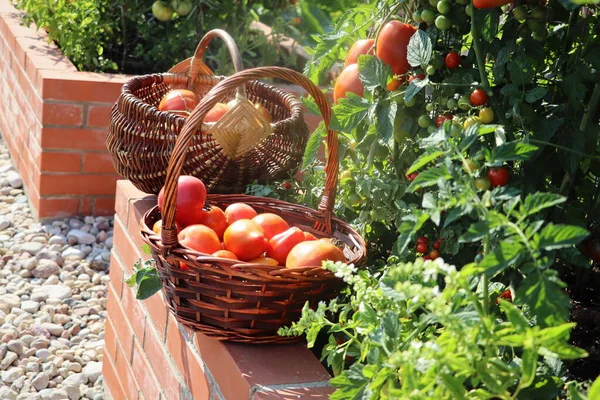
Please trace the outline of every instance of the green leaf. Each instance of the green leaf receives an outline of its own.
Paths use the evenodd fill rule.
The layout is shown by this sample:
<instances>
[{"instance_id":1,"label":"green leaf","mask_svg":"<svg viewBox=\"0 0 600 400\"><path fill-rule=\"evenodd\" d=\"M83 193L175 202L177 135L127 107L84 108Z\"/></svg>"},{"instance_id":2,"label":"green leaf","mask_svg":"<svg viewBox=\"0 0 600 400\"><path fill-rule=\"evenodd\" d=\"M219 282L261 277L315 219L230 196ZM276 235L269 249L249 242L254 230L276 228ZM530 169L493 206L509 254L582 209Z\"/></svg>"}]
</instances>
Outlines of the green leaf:
<instances>
[{"instance_id":1,"label":"green leaf","mask_svg":"<svg viewBox=\"0 0 600 400\"><path fill-rule=\"evenodd\" d=\"M127 285L131 287L137 285L136 299L140 300L144 300L152 296L162 288L162 283L158 274L158 271L153 267L145 267L136 270L132 276L126 280Z\"/></svg>"},{"instance_id":2,"label":"green leaf","mask_svg":"<svg viewBox=\"0 0 600 400\"><path fill-rule=\"evenodd\" d=\"M518 86L523 84L530 83L535 75L535 69L529 60L528 56L520 55L508 63L508 69L513 84Z\"/></svg>"},{"instance_id":3,"label":"green leaf","mask_svg":"<svg viewBox=\"0 0 600 400\"><path fill-rule=\"evenodd\" d=\"M540 87L536 87L528 92L525 97L525 100L529 103L533 103L541 99L547 94L548 90L548 89Z\"/></svg>"},{"instance_id":4,"label":"green leaf","mask_svg":"<svg viewBox=\"0 0 600 400\"><path fill-rule=\"evenodd\" d=\"M545 346L550 345L555 342L562 341L568 341L570 330L577 325L574 323L560 324L562 325L550 327L543 329L537 333L537 337L541 345Z\"/></svg>"},{"instance_id":5,"label":"green leaf","mask_svg":"<svg viewBox=\"0 0 600 400\"><path fill-rule=\"evenodd\" d=\"M504 144L493 149L491 153L491 159L494 165L498 165L503 162L510 161L527 160L531 154L538 150L538 147L534 145L518 141L512 141Z\"/></svg>"},{"instance_id":6,"label":"green leaf","mask_svg":"<svg viewBox=\"0 0 600 400\"><path fill-rule=\"evenodd\" d=\"M321 112L313 97L309 95L305 97L300 98L303 104L306 108L310 114L317 115L321 115Z\"/></svg>"},{"instance_id":7,"label":"green leaf","mask_svg":"<svg viewBox=\"0 0 600 400\"><path fill-rule=\"evenodd\" d=\"M387 79L391 74L391 70L388 64L384 64L381 60L374 56L368 55L361 55L358 57L359 77L365 88L370 91L379 86L386 87Z\"/></svg>"},{"instance_id":8,"label":"green leaf","mask_svg":"<svg viewBox=\"0 0 600 400\"><path fill-rule=\"evenodd\" d=\"M591 399L600 399L600 377L598 377L594 382L590 388L588 394L588 398Z\"/></svg>"},{"instance_id":9,"label":"green leaf","mask_svg":"<svg viewBox=\"0 0 600 400\"><path fill-rule=\"evenodd\" d=\"M530 308L531 314L537 316L537 324L542 327L553 326L564 323L568 320L569 314L569 298L564 292L564 284L555 277L556 272L551 270L546 270L539 274L530 274L522 283L517 291L515 301L525 304Z\"/></svg>"},{"instance_id":10,"label":"green leaf","mask_svg":"<svg viewBox=\"0 0 600 400\"><path fill-rule=\"evenodd\" d=\"M428 187L437 184L438 180L448 180L452 178L452 175L448 171L448 169L444 166L438 167L431 168L419 174L406 190L411 191L415 191L423 187Z\"/></svg>"},{"instance_id":11,"label":"green leaf","mask_svg":"<svg viewBox=\"0 0 600 400\"><path fill-rule=\"evenodd\" d=\"M526 348L523 352L522 357L522 361L521 370L522 368L521 380L518 387L525 388L530 386L534 381L536 376L537 362L538 354L532 349L528 349Z\"/></svg>"},{"instance_id":12,"label":"green leaf","mask_svg":"<svg viewBox=\"0 0 600 400\"><path fill-rule=\"evenodd\" d=\"M412 67L416 67L420 66L425 69L430 60L432 55L432 44L428 34L421 30L417 30L411 37L408 44L407 53L407 60Z\"/></svg>"},{"instance_id":13,"label":"green leaf","mask_svg":"<svg viewBox=\"0 0 600 400\"><path fill-rule=\"evenodd\" d=\"M479 265L479 266L485 270L486 275L492 277L503 271L516 262L524 248L520 243L511 243L504 240L493 252L486 255Z\"/></svg>"},{"instance_id":14,"label":"green leaf","mask_svg":"<svg viewBox=\"0 0 600 400\"><path fill-rule=\"evenodd\" d=\"M493 41L496 36L498 31L499 19L502 11L498 8L492 8L487 10L478 10L478 14L484 14L483 24L478 24L481 31L482 36L489 44Z\"/></svg>"},{"instance_id":15,"label":"green leaf","mask_svg":"<svg viewBox=\"0 0 600 400\"><path fill-rule=\"evenodd\" d=\"M486 235L490 233L490 227L486 221L480 221L470 225L467 231L459 238L459 242L462 243L473 242L481 240Z\"/></svg>"},{"instance_id":16,"label":"green leaf","mask_svg":"<svg viewBox=\"0 0 600 400\"><path fill-rule=\"evenodd\" d=\"M429 78L427 76L425 79L421 80L417 78L412 81L405 92L404 97L404 101L408 102L409 101L421 91L429 82Z\"/></svg>"},{"instance_id":17,"label":"green leaf","mask_svg":"<svg viewBox=\"0 0 600 400\"><path fill-rule=\"evenodd\" d=\"M502 306L503 310L515 331L515 332L520 333L526 332L529 327L529 323L518 307L510 302L503 299L498 299L499 304Z\"/></svg>"},{"instance_id":18,"label":"green leaf","mask_svg":"<svg viewBox=\"0 0 600 400\"><path fill-rule=\"evenodd\" d=\"M325 125L323 121L321 121L316 129L310 137L307 143L304 154L303 159L302 166L302 170L306 170L315 160L319 150L326 135Z\"/></svg>"},{"instance_id":19,"label":"green leaf","mask_svg":"<svg viewBox=\"0 0 600 400\"><path fill-rule=\"evenodd\" d=\"M383 139L387 141L392 137L394 130L394 122L397 110L397 103L393 102L388 103L390 104L378 104L376 110L376 124L377 130L379 134Z\"/></svg>"},{"instance_id":20,"label":"green leaf","mask_svg":"<svg viewBox=\"0 0 600 400\"><path fill-rule=\"evenodd\" d=\"M540 353L547 356L547 352L550 352L552 356L557 357L564 360L569 360L583 358L589 355L586 351L582 349L568 344L564 342L559 342L549 346L544 346L540 349Z\"/></svg>"},{"instance_id":21,"label":"green leaf","mask_svg":"<svg viewBox=\"0 0 600 400\"><path fill-rule=\"evenodd\" d=\"M348 369L344 371L339 375L330 380L330 384L334 387L338 389L330 396L330 400L361 400L368 399L370 395L367 386L369 382L362 372L364 366L359 363L355 363Z\"/></svg>"},{"instance_id":22,"label":"green leaf","mask_svg":"<svg viewBox=\"0 0 600 400\"><path fill-rule=\"evenodd\" d=\"M151 255L151 247L147 244L145 244L141 246L141 249L145 254L150 255Z\"/></svg>"},{"instance_id":23,"label":"green leaf","mask_svg":"<svg viewBox=\"0 0 600 400\"><path fill-rule=\"evenodd\" d=\"M548 250L553 250L572 246L578 244L588 235L588 231L582 227L570 225L564 225L560 224L556 225L550 223L541 231L538 243L538 247Z\"/></svg>"},{"instance_id":24,"label":"green leaf","mask_svg":"<svg viewBox=\"0 0 600 400\"><path fill-rule=\"evenodd\" d=\"M549 208L562 203L566 201L566 198L557 194L551 193L540 192L536 192L527 196L524 202L521 210L522 218L535 214L539 212L544 209Z\"/></svg>"},{"instance_id":25,"label":"green leaf","mask_svg":"<svg viewBox=\"0 0 600 400\"><path fill-rule=\"evenodd\" d=\"M434 151L432 152L424 153L413 163L406 173L406 174L410 174L418 170L432 161L444 154L444 151Z\"/></svg>"},{"instance_id":26,"label":"green leaf","mask_svg":"<svg viewBox=\"0 0 600 400\"><path fill-rule=\"evenodd\" d=\"M457 378L451 375L447 374L441 374L442 381L446 387L453 395L453 399L464 399L466 394L466 390L461 381Z\"/></svg>"},{"instance_id":27,"label":"green leaf","mask_svg":"<svg viewBox=\"0 0 600 400\"><path fill-rule=\"evenodd\" d=\"M353 93L348 92L346 98L339 99L338 105L334 106L332 118L330 125L330 129L342 131L349 133L361 123L367 115L370 105L369 101Z\"/></svg>"}]
</instances>

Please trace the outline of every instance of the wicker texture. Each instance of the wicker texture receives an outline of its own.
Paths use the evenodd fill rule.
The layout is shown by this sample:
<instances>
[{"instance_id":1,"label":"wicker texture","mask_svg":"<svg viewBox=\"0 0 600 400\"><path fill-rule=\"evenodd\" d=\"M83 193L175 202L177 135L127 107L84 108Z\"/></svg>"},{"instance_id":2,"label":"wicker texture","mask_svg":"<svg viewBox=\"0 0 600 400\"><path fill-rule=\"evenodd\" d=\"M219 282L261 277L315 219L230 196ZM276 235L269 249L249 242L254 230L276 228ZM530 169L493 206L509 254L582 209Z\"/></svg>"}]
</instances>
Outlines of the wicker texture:
<instances>
[{"instance_id":1,"label":"wicker texture","mask_svg":"<svg viewBox=\"0 0 600 400\"><path fill-rule=\"evenodd\" d=\"M309 134L303 115L302 103L291 94L254 80L239 86L222 95L221 101L226 103L236 98L241 102L216 123L195 123L196 129L189 143L190 147L182 166L182 172L202 179L211 193L238 193L243 191L246 185L254 181L262 182L287 176L295 171L299 166ZM236 71L242 71L241 56L232 38L223 30L214 30L207 33L198 45L194 56L174 66L168 73L145 75L132 78L123 86L121 94L111 111L106 143L117 172L129 180L139 189L147 193L157 194L165 183L167 167L177 139L188 118L164 111L159 111L157 107L163 96L172 89L187 88L202 97L225 77L215 76L201 60L205 50L214 37L222 38L229 48ZM268 123L247 101L264 106L272 116L272 123Z\"/></svg>"},{"instance_id":2,"label":"wicker texture","mask_svg":"<svg viewBox=\"0 0 600 400\"><path fill-rule=\"evenodd\" d=\"M165 200L162 216L156 207L147 212L142 221L142 236L150 247L163 283L163 289L170 309L181 323L208 336L222 340L251 343L277 343L297 340L298 338L277 336L277 328L289 324L298 318L307 300L313 307L320 301L334 298L343 283L330 272L318 266L293 268L255 264L219 258L182 247L177 241L177 231L175 227L177 181L183 169L188 143L192 138L196 127L222 95L247 82L264 76L280 78L303 86L315 99L328 127L330 115L330 108L322 92L301 74L284 68L270 67L246 70L224 80L208 93L191 115L177 140L169 165L165 190ZM338 150L338 139L335 132L328 129L326 179L323 197L317 210L273 199L241 195L210 194L206 201L223 209L235 202L246 202L259 213L270 212L280 215L290 224L320 237L334 238L341 247L349 263L359 264L366 257L366 246L361 236L345 222L332 217L339 171ZM150 229L161 216L163 225L159 236ZM190 269L180 269L180 263L186 264Z\"/></svg>"}]
</instances>

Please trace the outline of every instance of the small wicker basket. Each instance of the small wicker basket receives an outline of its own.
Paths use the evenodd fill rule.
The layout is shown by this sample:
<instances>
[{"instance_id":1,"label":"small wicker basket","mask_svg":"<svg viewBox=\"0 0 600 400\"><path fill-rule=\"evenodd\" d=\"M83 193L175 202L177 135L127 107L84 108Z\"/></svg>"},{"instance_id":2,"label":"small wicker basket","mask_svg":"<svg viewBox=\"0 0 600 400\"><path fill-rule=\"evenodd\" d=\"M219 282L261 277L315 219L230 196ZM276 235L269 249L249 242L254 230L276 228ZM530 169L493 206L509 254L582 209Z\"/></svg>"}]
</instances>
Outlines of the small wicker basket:
<instances>
[{"instance_id":1,"label":"small wicker basket","mask_svg":"<svg viewBox=\"0 0 600 400\"><path fill-rule=\"evenodd\" d=\"M208 336L222 340L252 343L271 343L292 341L298 338L277 336L277 328L288 325L299 317L303 306L308 300L313 307L320 301L334 298L342 285L342 281L320 266L292 268L254 264L215 257L182 247L178 242L175 224L177 185L189 148L188 144L205 115L224 94L254 79L265 77L276 77L303 86L315 99L323 115L325 122L329 125L330 109L324 94L304 76L294 71L277 67L264 67L240 72L224 80L209 92L189 117L179 136L169 163L165 188L165 198L162 216L156 206L146 213L142 221L142 236L150 247L163 283L163 290L171 310L181 323ZM207 203L224 208L235 202L246 202L260 213L269 212L279 214L292 226L296 226L319 237L335 238L341 245L348 262L356 264L362 261L366 254L366 246L359 234L345 222L332 217L339 171L337 134L329 129L327 137L327 151L326 182L322 199L318 210L273 199L241 195L209 194ZM162 234L156 235L150 227L162 217ZM180 263L185 263L190 269L180 269Z\"/></svg>"},{"instance_id":2,"label":"small wicker basket","mask_svg":"<svg viewBox=\"0 0 600 400\"><path fill-rule=\"evenodd\" d=\"M224 95L221 102L237 99L237 103L217 123L199 123L189 143L190 147L182 168L183 173L201 178L211 193L241 193L246 185L254 181L264 182L291 175L299 166L309 134L308 127L304 120L301 102L291 94L257 81L249 81ZM207 33L199 43L194 56L174 66L168 73L145 75L133 78L124 84L121 94L111 111L109 127L106 140L116 171L146 193L157 194L164 185L169 158L187 117L159 110L158 103L169 90L185 88L193 91L201 97L225 77L216 77L201 60L205 50L214 37L218 37L225 41L231 54L236 72L243 70L239 51L234 41L224 30L214 30ZM260 104L270 113L272 122L268 121L253 105Z\"/></svg>"}]
</instances>

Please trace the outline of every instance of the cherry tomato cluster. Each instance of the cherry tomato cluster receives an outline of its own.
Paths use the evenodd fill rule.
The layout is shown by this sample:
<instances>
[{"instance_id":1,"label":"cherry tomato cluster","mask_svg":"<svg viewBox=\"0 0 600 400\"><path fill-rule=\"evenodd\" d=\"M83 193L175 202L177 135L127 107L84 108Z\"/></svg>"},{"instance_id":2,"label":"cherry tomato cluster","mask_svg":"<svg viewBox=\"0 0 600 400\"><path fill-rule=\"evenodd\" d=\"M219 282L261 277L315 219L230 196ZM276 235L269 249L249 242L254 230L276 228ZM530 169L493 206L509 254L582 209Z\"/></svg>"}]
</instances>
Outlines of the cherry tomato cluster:
<instances>
[{"instance_id":1,"label":"cherry tomato cluster","mask_svg":"<svg viewBox=\"0 0 600 400\"><path fill-rule=\"evenodd\" d=\"M428 247L429 240L426 236L422 236L417 239L416 249L418 253L424 254L424 260L434 260L440 257L440 253L439 250L441 246L442 239L438 239L438 240L432 244L433 250L429 251L429 245Z\"/></svg>"}]
</instances>

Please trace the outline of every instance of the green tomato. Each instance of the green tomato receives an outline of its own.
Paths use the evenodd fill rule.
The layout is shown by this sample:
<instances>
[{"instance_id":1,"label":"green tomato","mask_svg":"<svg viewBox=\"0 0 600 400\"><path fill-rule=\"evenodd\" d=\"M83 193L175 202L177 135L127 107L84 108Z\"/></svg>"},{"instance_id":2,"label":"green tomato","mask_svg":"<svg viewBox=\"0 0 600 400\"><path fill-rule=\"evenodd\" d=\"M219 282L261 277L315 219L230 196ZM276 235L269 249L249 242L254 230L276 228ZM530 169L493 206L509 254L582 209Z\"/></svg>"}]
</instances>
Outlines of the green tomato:
<instances>
[{"instance_id":1,"label":"green tomato","mask_svg":"<svg viewBox=\"0 0 600 400\"><path fill-rule=\"evenodd\" d=\"M443 96L438 98L438 102L442 107L446 105L449 99L447 96Z\"/></svg>"},{"instance_id":2,"label":"green tomato","mask_svg":"<svg viewBox=\"0 0 600 400\"><path fill-rule=\"evenodd\" d=\"M537 41L543 41L547 38L548 34L546 30L539 32L532 32L532 38Z\"/></svg>"},{"instance_id":3,"label":"green tomato","mask_svg":"<svg viewBox=\"0 0 600 400\"><path fill-rule=\"evenodd\" d=\"M419 24L423 22L423 20L421 16L421 12L419 11L415 11L413 14L413 20Z\"/></svg>"},{"instance_id":4,"label":"green tomato","mask_svg":"<svg viewBox=\"0 0 600 400\"><path fill-rule=\"evenodd\" d=\"M438 0L429 0L429 4L433 7L435 8L437 6Z\"/></svg>"},{"instance_id":5,"label":"green tomato","mask_svg":"<svg viewBox=\"0 0 600 400\"><path fill-rule=\"evenodd\" d=\"M526 20L527 16L527 12L526 8L522 5L519 6L513 9L513 13L512 11L514 17L517 21L522 22Z\"/></svg>"},{"instance_id":6,"label":"green tomato","mask_svg":"<svg viewBox=\"0 0 600 400\"><path fill-rule=\"evenodd\" d=\"M545 7L540 5L534 8L531 13L532 18L537 20L544 21L548 19L548 9Z\"/></svg>"},{"instance_id":7,"label":"green tomato","mask_svg":"<svg viewBox=\"0 0 600 400\"><path fill-rule=\"evenodd\" d=\"M472 15L472 6L471 4L467 4L465 7L465 12L467 16L471 17Z\"/></svg>"},{"instance_id":8,"label":"green tomato","mask_svg":"<svg viewBox=\"0 0 600 400\"><path fill-rule=\"evenodd\" d=\"M469 97L465 96L461 96L458 100L457 104L458 108L465 111L470 109L471 107Z\"/></svg>"},{"instance_id":9,"label":"green tomato","mask_svg":"<svg viewBox=\"0 0 600 400\"><path fill-rule=\"evenodd\" d=\"M434 103L427 103L426 107L425 107L428 112L434 111L435 107Z\"/></svg>"},{"instance_id":10,"label":"green tomato","mask_svg":"<svg viewBox=\"0 0 600 400\"><path fill-rule=\"evenodd\" d=\"M421 12L421 16L422 20L428 24L428 25L432 25L434 23L436 15L434 11L429 9L426 9Z\"/></svg>"},{"instance_id":11,"label":"green tomato","mask_svg":"<svg viewBox=\"0 0 600 400\"><path fill-rule=\"evenodd\" d=\"M427 75L432 75L436 73L436 68L434 66L430 65L428 67L427 65L426 71Z\"/></svg>"},{"instance_id":12,"label":"green tomato","mask_svg":"<svg viewBox=\"0 0 600 400\"><path fill-rule=\"evenodd\" d=\"M453 111L458 109L458 104L456 100L452 98L447 101L447 108Z\"/></svg>"},{"instance_id":13,"label":"green tomato","mask_svg":"<svg viewBox=\"0 0 600 400\"><path fill-rule=\"evenodd\" d=\"M422 114L418 119L418 125L422 128L428 128L431 124L432 123L430 117L426 114Z\"/></svg>"},{"instance_id":14,"label":"green tomato","mask_svg":"<svg viewBox=\"0 0 600 400\"><path fill-rule=\"evenodd\" d=\"M438 11L442 14L447 14L451 12L452 6L449 0L439 0L436 6Z\"/></svg>"},{"instance_id":15,"label":"green tomato","mask_svg":"<svg viewBox=\"0 0 600 400\"><path fill-rule=\"evenodd\" d=\"M450 133L452 137L457 137L461 132L460 125L457 123L453 121L451 125L451 131Z\"/></svg>"},{"instance_id":16,"label":"green tomato","mask_svg":"<svg viewBox=\"0 0 600 400\"><path fill-rule=\"evenodd\" d=\"M479 177L481 178L476 178L474 183L477 190L481 191L485 191L487 190L491 187L491 183L489 179L484 177Z\"/></svg>"},{"instance_id":17,"label":"green tomato","mask_svg":"<svg viewBox=\"0 0 600 400\"><path fill-rule=\"evenodd\" d=\"M435 25L438 29L443 31L448 30L451 28L452 24L451 20L445 16L443 15L438 15L435 21Z\"/></svg>"},{"instance_id":18,"label":"green tomato","mask_svg":"<svg viewBox=\"0 0 600 400\"><path fill-rule=\"evenodd\" d=\"M416 103L417 101L416 96L414 96L408 101L404 100L404 103L406 107L413 107Z\"/></svg>"},{"instance_id":19,"label":"green tomato","mask_svg":"<svg viewBox=\"0 0 600 400\"><path fill-rule=\"evenodd\" d=\"M541 32L546 30L546 25L544 22L535 20L528 20L527 24L531 31L534 32L541 33Z\"/></svg>"},{"instance_id":20,"label":"green tomato","mask_svg":"<svg viewBox=\"0 0 600 400\"><path fill-rule=\"evenodd\" d=\"M431 134L436 131L436 127L434 125L430 125L427 129L427 131L430 135Z\"/></svg>"}]
</instances>

